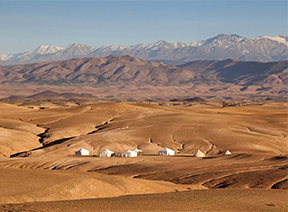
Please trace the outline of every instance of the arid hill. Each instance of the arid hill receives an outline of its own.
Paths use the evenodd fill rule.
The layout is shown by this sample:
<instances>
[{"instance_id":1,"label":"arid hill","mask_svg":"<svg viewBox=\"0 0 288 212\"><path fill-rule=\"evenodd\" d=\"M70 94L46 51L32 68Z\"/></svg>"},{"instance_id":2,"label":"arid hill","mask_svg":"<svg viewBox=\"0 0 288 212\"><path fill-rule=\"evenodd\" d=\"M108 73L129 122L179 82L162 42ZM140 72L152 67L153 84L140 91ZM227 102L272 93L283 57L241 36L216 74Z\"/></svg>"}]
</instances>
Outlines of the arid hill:
<instances>
[{"instance_id":1,"label":"arid hill","mask_svg":"<svg viewBox=\"0 0 288 212\"><path fill-rule=\"evenodd\" d=\"M5 98L1 98L0 101L3 102L17 102L21 104L22 105L35 105L42 106L44 102L48 102L57 100L58 102L56 103L63 105L64 102L65 104L65 101L70 101L74 103L79 100L82 102L86 100L88 101L91 100L96 100L97 98L91 94L75 93L69 92L61 93L49 90L45 90L47 91L40 92L32 95L24 96L26 95L12 95Z\"/></svg>"},{"instance_id":2,"label":"arid hill","mask_svg":"<svg viewBox=\"0 0 288 212\"><path fill-rule=\"evenodd\" d=\"M55 96L60 99L89 99L109 101L117 101L121 100L132 101L167 101L173 99L189 99L197 96L214 101L223 101L244 100L265 101L266 99L280 101L287 99L287 61L265 63L255 62L244 62L231 60L217 61L197 61L185 64L178 67L170 65L166 65L160 62L149 62L130 56L119 56L116 55L103 58L93 58L75 59L64 61L48 62L44 62L26 65L21 65L0 67L0 97L6 101L16 101L23 100L22 96L32 99L45 99L44 96L51 99L54 95L43 92L49 90L52 92L62 93Z\"/></svg>"},{"instance_id":3,"label":"arid hill","mask_svg":"<svg viewBox=\"0 0 288 212\"><path fill-rule=\"evenodd\" d=\"M250 85L280 84L288 84L288 61L270 62L266 63L256 62L249 62L239 61L228 59L229 60L218 61L214 60L208 61L195 61L184 64L179 66L179 67L199 73L204 74L211 76L215 76L215 78L222 82L233 83L233 84L249 86Z\"/></svg>"},{"instance_id":4,"label":"arid hill","mask_svg":"<svg viewBox=\"0 0 288 212\"><path fill-rule=\"evenodd\" d=\"M86 94L72 93L61 93L55 92L48 90L41 92L36 94L25 97L27 99L39 100L44 99L64 99L62 100L69 99L80 99L89 98L93 98L94 96L90 94Z\"/></svg>"},{"instance_id":5,"label":"arid hill","mask_svg":"<svg viewBox=\"0 0 288 212\"><path fill-rule=\"evenodd\" d=\"M117 56L116 55L103 58L94 58L74 59L65 61L45 62L27 65L8 66L0 68L0 73L1 79L0 83L5 84L14 84L18 83L27 84L32 83L36 84L69 85L78 84L95 86L128 85L177 85L193 83L193 82L202 83L209 82L209 78L193 72L173 66L164 64L159 62L149 62L129 56Z\"/></svg>"}]
</instances>

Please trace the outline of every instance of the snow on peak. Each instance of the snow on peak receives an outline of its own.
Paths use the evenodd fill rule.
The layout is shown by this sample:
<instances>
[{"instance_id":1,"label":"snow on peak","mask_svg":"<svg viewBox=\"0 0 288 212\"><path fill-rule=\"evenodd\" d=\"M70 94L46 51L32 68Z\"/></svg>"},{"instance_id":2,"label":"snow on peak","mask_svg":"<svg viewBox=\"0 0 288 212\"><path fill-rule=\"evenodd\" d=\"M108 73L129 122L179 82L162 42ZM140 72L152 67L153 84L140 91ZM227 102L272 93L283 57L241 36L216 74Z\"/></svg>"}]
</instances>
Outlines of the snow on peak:
<instances>
[{"instance_id":1,"label":"snow on peak","mask_svg":"<svg viewBox=\"0 0 288 212\"><path fill-rule=\"evenodd\" d=\"M121 50L122 50L126 47L125 46L117 45L110 45L112 46L108 46L110 47L112 51Z\"/></svg>"},{"instance_id":2,"label":"snow on peak","mask_svg":"<svg viewBox=\"0 0 288 212\"><path fill-rule=\"evenodd\" d=\"M135 46L135 49L140 49L151 50L155 50L163 46L167 48L168 48L169 43L167 43L167 42L163 40L160 40L155 42L149 43L143 43Z\"/></svg>"},{"instance_id":3,"label":"snow on peak","mask_svg":"<svg viewBox=\"0 0 288 212\"><path fill-rule=\"evenodd\" d=\"M215 46L219 47L218 46L226 48L229 48L237 43L240 43L246 40L248 40L247 39L236 34L226 35L228 34L219 34L217 36L207 40L202 44L205 45L212 44L215 48Z\"/></svg>"},{"instance_id":4,"label":"snow on peak","mask_svg":"<svg viewBox=\"0 0 288 212\"><path fill-rule=\"evenodd\" d=\"M283 49L283 43L287 48L288 44L288 38L287 34L275 36L260 36L252 38L247 38L234 34L220 34L210 39L187 43L177 42L173 43L169 43L164 40L160 40L155 42L132 45L108 45L97 47L89 46L77 43L73 43L66 47L65 48L51 45L42 45L31 51L14 54L0 54L0 61L9 61L12 63L19 60L23 61L23 63L31 61L35 62L39 61L37 55L41 55L41 60L45 59L47 54L48 61L52 53L56 59L63 59L72 58L80 55L81 56L92 55L89 53L94 52L95 55L99 55L115 54L115 52L121 54L123 53L141 57L141 55L148 54L154 51L157 51L152 54L156 55L159 53L160 57L169 54L175 54L180 51L172 51L175 49L179 49L187 47L197 47L201 48L202 46L209 51L209 49L214 51L215 47L227 49L230 48L234 51L237 51L245 55L252 51L261 52L261 54L267 54L266 49L271 47L276 48ZM159 51L160 49L165 51ZM184 54L190 54L189 52Z\"/></svg>"},{"instance_id":5,"label":"snow on peak","mask_svg":"<svg viewBox=\"0 0 288 212\"><path fill-rule=\"evenodd\" d=\"M66 47L66 49L73 48L77 48L86 47L86 45L81 44L77 43L74 43L70 44L70 45Z\"/></svg>"},{"instance_id":6,"label":"snow on peak","mask_svg":"<svg viewBox=\"0 0 288 212\"><path fill-rule=\"evenodd\" d=\"M286 35L270 36L266 36L265 34L264 36L259 36L251 39L255 41L265 39L267 39L278 42L278 43L283 44L287 46L288 46L288 36Z\"/></svg>"},{"instance_id":7,"label":"snow on peak","mask_svg":"<svg viewBox=\"0 0 288 212\"><path fill-rule=\"evenodd\" d=\"M63 47L61 47L50 45L42 45L33 50L28 53L44 54L52 54L57 52L63 49Z\"/></svg>"},{"instance_id":8,"label":"snow on peak","mask_svg":"<svg viewBox=\"0 0 288 212\"><path fill-rule=\"evenodd\" d=\"M236 34L230 34L232 35L224 34L218 34L218 35L212 38L205 40L197 41L195 42L187 43L187 46L194 47L198 47L204 45L202 46L208 45L212 45L213 47L217 46L227 48L229 48L237 43L243 42L247 39Z\"/></svg>"},{"instance_id":9,"label":"snow on peak","mask_svg":"<svg viewBox=\"0 0 288 212\"><path fill-rule=\"evenodd\" d=\"M194 47L200 46L207 41L201 40L203 41L198 41L187 43L187 46Z\"/></svg>"},{"instance_id":10,"label":"snow on peak","mask_svg":"<svg viewBox=\"0 0 288 212\"><path fill-rule=\"evenodd\" d=\"M9 54L11 55L1 54L0 55L0 60L4 61L7 60L13 56L14 55Z\"/></svg>"},{"instance_id":11,"label":"snow on peak","mask_svg":"<svg viewBox=\"0 0 288 212\"><path fill-rule=\"evenodd\" d=\"M181 42L177 42L172 44L174 48L181 48L186 46L188 46Z\"/></svg>"}]
</instances>

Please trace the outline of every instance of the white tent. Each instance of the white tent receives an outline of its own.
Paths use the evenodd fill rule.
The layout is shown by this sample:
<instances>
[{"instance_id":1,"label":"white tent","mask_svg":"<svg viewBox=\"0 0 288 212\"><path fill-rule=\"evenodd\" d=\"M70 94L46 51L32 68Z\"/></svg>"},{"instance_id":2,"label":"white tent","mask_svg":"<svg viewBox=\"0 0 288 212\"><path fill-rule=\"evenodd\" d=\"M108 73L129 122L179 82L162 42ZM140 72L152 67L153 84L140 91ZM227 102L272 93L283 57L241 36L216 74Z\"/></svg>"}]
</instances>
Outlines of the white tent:
<instances>
[{"instance_id":1,"label":"white tent","mask_svg":"<svg viewBox=\"0 0 288 212\"><path fill-rule=\"evenodd\" d=\"M114 153L114 152L107 149L106 150L100 153L99 152L99 157L111 157Z\"/></svg>"},{"instance_id":2,"label":"white tent","mask_svg":"<svg viewBox=\"0 0 288 212\"><path fill-rule=\"evenodd\" d=\"M222 155L226 156L224 155L232 155L232 154L229 150L225 150L227 151Z\"/></svg>"},{"instance_id":3,"label":"white tent","mask_svg":"<svg viewBox=\"0 0 288 212\"><path fill-rule=\"evenodd\" d=\"M81 150L75 151L75 155L89 155L89 151L83 148L79 149Z\"/></svg>"},{"instance_id":4,"label":"white tent","mask_svg":"<svg viewBox=\"0 0 288 212\"><path fill-rule=\"evenodd\" d=\"M137 152L135 151L128 150L126 151L122 153L121 152L121 157L137 157Z\"/></svg>"},{"instance_id":5,"label":"white tent","mask_svg":"<svg viewBox=\"0 0 288 212\"><path fill-rule=\"evenodd\" d=\"M175 155L175 151L172 150L168 148L164 148L164 149L159 151L158 154L159 155Z\"/></svg>"},{"instance_id":6,"label":"white tent","mask_svg":"<svg viewBox=\"0 0 288 212\"><path fill-rule=\"evenodd\" d=\"M142 152L142 150L135 148L135 149L131 151L139 152Z\"/></svg>"},{"instance_id":7,"label":"white tent","mask_svg":"<svg viewBox=\"0 0 288 212\"><path fill-rule=\"evenodd\" d=\"M198 149L197 152L194 153L193 157L205 157L205 154Z\"/></svg>"}]
</instances>

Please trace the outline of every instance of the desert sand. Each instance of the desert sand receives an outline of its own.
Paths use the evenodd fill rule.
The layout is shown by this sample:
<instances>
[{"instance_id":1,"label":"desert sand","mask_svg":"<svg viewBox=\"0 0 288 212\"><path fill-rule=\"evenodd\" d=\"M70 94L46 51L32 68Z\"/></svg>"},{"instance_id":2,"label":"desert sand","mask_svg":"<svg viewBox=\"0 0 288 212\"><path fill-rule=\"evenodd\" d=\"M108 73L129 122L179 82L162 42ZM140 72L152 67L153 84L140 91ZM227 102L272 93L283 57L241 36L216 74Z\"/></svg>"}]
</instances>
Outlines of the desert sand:
<instances>
[{"instance_id":1,"label":"desert sand","mask_svg":"<svg viewBox=\"0 0 288 212\"><path fill-rule=\"evenodd\" d=\"M49 105L45 102L45 109L31 106L20 106L0 103L0 187L1 191L0 202L0 210L7 211L173 211L287 211L287 117L287 103L268 103L234 107L223 107L217 102L194 103L188 106L183 105L167 106L170 104L126 103L104 102L74 106ZM118 153L135 148L143 150L143 155L135 158L123 158L119 157L105 158L96 157L102 150L109 149ZM157 156L158 151L166 147L177 151L177 156ZM74 152L83 147L91 152L89 156L75 156ZM191 157L198 149L205 153L204 158ZM226 150L231 151L232 155L222 156Z\"/></svg>"}]
</instances>

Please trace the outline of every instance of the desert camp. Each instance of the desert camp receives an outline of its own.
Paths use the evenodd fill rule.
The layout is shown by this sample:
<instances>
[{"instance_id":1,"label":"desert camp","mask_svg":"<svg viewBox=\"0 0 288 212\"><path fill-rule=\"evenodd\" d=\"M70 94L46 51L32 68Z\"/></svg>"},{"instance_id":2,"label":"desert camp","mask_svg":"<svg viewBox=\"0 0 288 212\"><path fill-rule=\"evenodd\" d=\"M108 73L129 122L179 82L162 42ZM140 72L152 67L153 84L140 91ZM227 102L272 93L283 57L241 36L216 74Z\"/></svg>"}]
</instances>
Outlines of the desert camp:
<instances>
[{"instance_id":1,"label":"desert camp","mask_svg":"<svg viewBox=\"0 0 288 212\"><path fill-rule=\"evenodd\" d=\"M89 151L83 148L79 149L79 150L75 152L75 155L89 155Z\"/></svg>"},{"instance_id":2,"label":"desert camp","mask_svg":"<svg viewBox=\"0 0 288 212\"><path fill-rule=\"evenodd\" d=\"M127 0L45 0L0 0L0 212L288 212L288 33L288 0Z\"/></svg>"}]
</instances>

